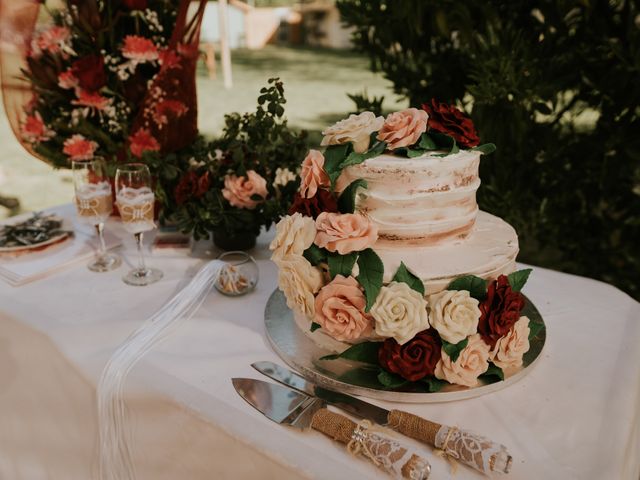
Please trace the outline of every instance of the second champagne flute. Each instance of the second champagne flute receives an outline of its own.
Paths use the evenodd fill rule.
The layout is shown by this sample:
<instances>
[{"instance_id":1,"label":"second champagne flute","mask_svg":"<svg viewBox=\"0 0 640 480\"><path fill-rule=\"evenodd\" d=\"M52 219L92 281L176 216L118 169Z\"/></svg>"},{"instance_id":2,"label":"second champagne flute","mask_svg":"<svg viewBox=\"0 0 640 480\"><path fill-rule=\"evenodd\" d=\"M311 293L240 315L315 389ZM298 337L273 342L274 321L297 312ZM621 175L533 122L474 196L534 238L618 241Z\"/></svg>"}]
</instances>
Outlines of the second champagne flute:
<instances>
[{"instance_id":1,"label":"second champagne flute","mask_svg":"<svg viewBox=\"0 0 640 480\"><path fill-rule=\"evenodd\" d=\"M151 185L151 175L146 165L139 163L124 164L117 169L115 178L116 188L116 200L124 228L135 235L139 258L138 266L123 277L123 281L129 285L142 286L151 284L160 280L163 276L162 271L146 266L143 251L143 232L152 230L156 227L154 221L154 209L155 197Z\"/></svg>"}]
</instances>

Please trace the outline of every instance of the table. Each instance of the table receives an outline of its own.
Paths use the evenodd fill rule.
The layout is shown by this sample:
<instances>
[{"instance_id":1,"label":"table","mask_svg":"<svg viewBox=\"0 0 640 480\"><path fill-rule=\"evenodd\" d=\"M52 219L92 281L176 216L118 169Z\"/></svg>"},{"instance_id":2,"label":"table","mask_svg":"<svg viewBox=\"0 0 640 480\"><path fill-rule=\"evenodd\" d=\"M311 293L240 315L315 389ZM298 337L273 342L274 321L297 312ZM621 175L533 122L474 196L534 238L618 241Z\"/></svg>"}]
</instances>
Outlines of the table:
<instances>
[{"instance_id":1,"label":"table","mask_svg":"<svg viewBox=\"0 0 640 480\"><path fill-rule=\"evenodd\" d=\"M525 291L544 317L549 332L543 356L529 375L509 388L478 398L458 402L422 405L402 405L406 410L436 421L479 432L508 446L514 458L512 479L563 478L598 479L609 478L638 480L640 472L640 304L614 287L597 281L535 267ZM263 309L276 284L276 267L269 260L267 247L273 233L266 232L259 237L257 247L251 252L259 263L261 279L255 291L245 297L229 298L212 291L194 317L182 324L135 367L126 388L155 392L177 401L200 414L226 432L307 476L332 479L387 478L366 462L353 459L341 447L317 433L278 427L244 402L232 388L231 376L262 378L249 364L261 360L280 361L269 346L264 332ZM206 260L182 256L148 258L148 264L161 268L166 276L159 283L142 288L127 286L119 279L136 259L133 238L113 219L106 228L123 239L125 266L113 272L98 274L89 271L81 264L49 278L17 288L0 283L0 311L42 332L94 384L105 362L121 341L182 287ZM452 477L447 462L429 454L434 479ZM483 478L469 469L460 467L455 479ZM64 215L74 215L71 204L52 209ZM374 402L386 407L394 406L386 402Z\"/></svg>"}]
</instances>

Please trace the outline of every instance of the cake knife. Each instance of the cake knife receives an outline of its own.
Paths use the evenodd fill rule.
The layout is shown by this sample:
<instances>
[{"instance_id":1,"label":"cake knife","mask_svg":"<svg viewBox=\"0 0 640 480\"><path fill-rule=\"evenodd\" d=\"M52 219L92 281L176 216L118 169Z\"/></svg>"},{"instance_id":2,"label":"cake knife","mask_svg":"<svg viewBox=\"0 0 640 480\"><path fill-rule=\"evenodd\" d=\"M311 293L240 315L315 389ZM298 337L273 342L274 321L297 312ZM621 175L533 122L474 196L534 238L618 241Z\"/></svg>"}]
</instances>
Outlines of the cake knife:
<instances>
[{"instance_id":1,"label":"cake knife","mask_svg":"<svg viewBox=\"0 0 640 480\"><path fill-rule=\"evenodd\" d=\"M426 480L430 473L430 464L413 447L405 445L372 426L369 422L357 424L348 418L325 408L326 403L318 398L312 397L281 385L248 378L232 378L232 384L240 396L269 419L279 424L302 428L310 427L346 445L350 453L363 456L396 479Z\"/></svg>"},{"instance_id":2,"label":"cake knife","mask_svg":"<svg viewBox=\"0 0 640 480\"><path fill-rule=\"evenodd\" d=\"M502 473L509 473L512 463L512 458L505 447L481 436L453 427L444 426L402 410L388 410L352 396L317 386L296 373L272 362L271 361L254 362L251 366L261 373L278 382L306 394L320 399L360 418L364 418L443 451L448 455L485 474ZM469 446L473 446L474 451L469 450Z\"/></svg>"}]
</instances>

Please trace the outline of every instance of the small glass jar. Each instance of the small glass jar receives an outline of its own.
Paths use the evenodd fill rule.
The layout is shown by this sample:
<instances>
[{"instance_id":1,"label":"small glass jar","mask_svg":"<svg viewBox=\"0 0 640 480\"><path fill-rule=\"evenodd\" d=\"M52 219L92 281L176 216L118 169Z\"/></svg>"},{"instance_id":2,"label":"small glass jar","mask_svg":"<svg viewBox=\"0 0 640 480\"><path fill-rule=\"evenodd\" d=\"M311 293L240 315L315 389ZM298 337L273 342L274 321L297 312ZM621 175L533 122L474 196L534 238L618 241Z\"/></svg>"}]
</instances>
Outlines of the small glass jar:
<instances>
[{"instance_id":1,"label":"small glass jar","mask_svg":"<svg viewBox=\"0 0 640 480\"><path fill-rule=\"evenodd\" d=\"M248 253L241 251L229 251L222 254L217 258L226 264L222 266L218 279L215 284L216 289L221 293L228 296L240 296L250 292L256 287L259 277L259 270L256 261Z\"/></svg>"}]
</instances>

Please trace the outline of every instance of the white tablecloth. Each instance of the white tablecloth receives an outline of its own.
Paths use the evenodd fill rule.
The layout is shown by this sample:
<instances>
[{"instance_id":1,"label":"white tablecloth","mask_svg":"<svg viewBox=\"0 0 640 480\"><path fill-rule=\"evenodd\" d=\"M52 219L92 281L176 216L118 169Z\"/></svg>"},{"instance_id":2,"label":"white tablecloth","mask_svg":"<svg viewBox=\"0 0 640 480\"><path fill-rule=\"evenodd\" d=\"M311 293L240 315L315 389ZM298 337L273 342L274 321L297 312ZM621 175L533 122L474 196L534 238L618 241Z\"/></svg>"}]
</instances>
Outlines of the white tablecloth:
<instances>
[{"instance_id":1,"label":"white tablecloth","mask_svg":"<svg viewBox=\"0 0 640 480\"><path fill-rule=\"evenodd\" d=\"M436 421L475 431L507 445L515 460L510 478L521 479L559 478L601 479L609 478L638 480L640 473L640 304L611 285L536 267L524 291L539 309L547 324L547 343L540 360L528 376L507 389L475 399L442 404L404 405L375 402L388 407L399 407ZM268 259L267 247L271 234L262 234L253 255L259 262L261 278L256 290L248 296L232 299L213 291L193 318L180 326L135 368L127 385L127 389L153 389L199 412L232 435L304 473L320 479L386 478L372 466L349 456L343 448L315 432L304 432L277 426L245 403L234 390L229 379L235 376L263 378L249 366L259 360L280 361L268 345L264 331L263 310L268 297L276 287L276 267ZM66 356L95 383L106 360L121 341L182 287L206 260L181 256L148 257L148 264L161 268L165 275L161 282L144 288L127 286L119 279L136 260L133 240L113 219L106 228L124 240L125 266L113 272L100 274L89 272L83 264L51 277L17 288L0 282L0 310L48 335ZM427 451L434 479L451 478L448 464ZM458 479L483 478L464 466L454 477ZM73 216L72 206L62 206L54 211Z\"/></svg>"}]
</instances>

